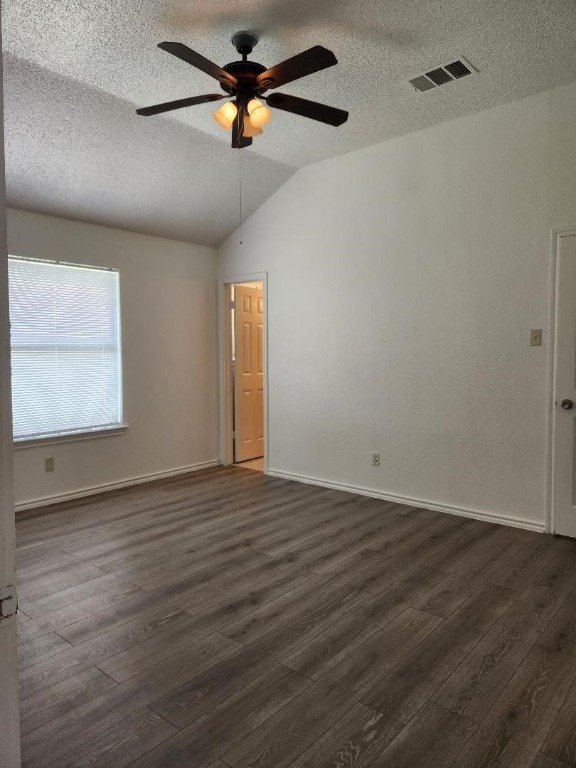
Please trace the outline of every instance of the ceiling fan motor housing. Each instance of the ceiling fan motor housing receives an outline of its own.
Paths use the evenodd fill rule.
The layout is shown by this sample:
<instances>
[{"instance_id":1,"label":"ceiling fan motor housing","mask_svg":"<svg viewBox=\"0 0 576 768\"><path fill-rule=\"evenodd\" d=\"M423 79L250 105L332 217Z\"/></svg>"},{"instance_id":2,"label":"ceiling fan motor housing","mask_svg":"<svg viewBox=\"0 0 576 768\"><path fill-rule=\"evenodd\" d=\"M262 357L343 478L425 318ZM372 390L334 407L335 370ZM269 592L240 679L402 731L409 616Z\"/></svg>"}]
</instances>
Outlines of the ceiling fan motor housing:
<instances>
[{"instance_id":1,"label":"ceiling fan motor housing","mask_svg":"<svg viewBox=\"0 0 576 768\"><path fill-rule=\"evenodd\" d=\"M260 95L267 89L268 83L258 84L257 79L258 75L266 71L266 67L256 62L247 61L247 56L251 53L258 42L258 36L250 32L242 31L233 35L232 42L238 53L242 55L243 60L229 63L222 68L234 77L237 82L233 84L221 78L221 88L230 95L236 96L239 102L246 103L255 96Z\"/></svg>"},{"instance_id":2,"label":"ceiling fan motor housing","mask_svg":"<svg viewBox=\"0 0 576 768\"><path fill-rule=\"evenodd\" d=\"M221 86L224 91L230 95L234 95L241 99L249 99L256 95L260 95L266 91L268 86L266 82L259 84L257 81L257 76L266 71L266 67L256 62L248 61L238 61L227 64L222 68L235 77L237 83L233 85L223 80L221 82Z\"/></svg>"}]
</instances>

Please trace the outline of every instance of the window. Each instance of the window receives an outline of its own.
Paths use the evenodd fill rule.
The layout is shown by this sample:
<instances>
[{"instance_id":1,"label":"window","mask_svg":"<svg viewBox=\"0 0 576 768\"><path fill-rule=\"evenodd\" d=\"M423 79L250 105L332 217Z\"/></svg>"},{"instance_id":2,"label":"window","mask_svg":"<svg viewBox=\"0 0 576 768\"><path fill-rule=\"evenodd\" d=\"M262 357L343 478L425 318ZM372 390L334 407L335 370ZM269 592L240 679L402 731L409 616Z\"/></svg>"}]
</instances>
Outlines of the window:
<instances>
[{"instance_id":1,"label":"window","mask_svg":"<svg viewBox=\"0 0 576 768\"><path fill-rule=\"evenodd\" d=\"M14 441L32 440L85 433L122 426L120 345L119 340L119 274L115 270L53 262L9 257L9 274Z\"/></svg>"}]
</instances>

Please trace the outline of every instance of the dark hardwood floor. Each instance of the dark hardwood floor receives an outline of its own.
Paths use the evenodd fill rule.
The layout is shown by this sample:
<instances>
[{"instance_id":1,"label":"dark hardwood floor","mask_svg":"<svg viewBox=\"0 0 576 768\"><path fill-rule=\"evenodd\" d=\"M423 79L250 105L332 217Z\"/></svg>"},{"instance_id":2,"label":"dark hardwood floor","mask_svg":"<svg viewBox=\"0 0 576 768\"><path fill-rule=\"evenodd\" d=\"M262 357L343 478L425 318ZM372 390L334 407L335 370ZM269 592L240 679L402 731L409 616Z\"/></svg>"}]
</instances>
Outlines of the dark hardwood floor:
<instances>
[{"instance_id":1,"label":"dark hardwood floor","mask_svg":"<svg viewBox=\"0 0 576 768\"><path fill-rule=\"evenodd\" d=\"M220 468L22 514L17 519L21 607L19 630L23 764L25 768L377 768L561 768L576 765L576 542L272 478L246 469Z\"/></svg>"}]
</instances>

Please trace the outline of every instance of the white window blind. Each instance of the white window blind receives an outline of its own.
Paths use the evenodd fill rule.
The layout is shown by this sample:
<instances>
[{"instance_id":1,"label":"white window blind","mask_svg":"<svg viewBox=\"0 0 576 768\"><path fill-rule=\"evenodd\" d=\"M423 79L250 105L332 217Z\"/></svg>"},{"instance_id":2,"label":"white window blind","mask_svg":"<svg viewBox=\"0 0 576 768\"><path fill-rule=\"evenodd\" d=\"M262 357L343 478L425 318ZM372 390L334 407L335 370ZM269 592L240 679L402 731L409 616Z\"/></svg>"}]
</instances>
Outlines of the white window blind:
<instances>
[{"instance_id":1,"label":"white window blind","mask_svg":"<svg viewBox=\"0 0 576 768\"><path fill-rule=\"evenodd\" d=\"M119 277L117 271L84 266L9 257L9 266L13 416L15 441L44 438L92 431L121 425L121 378L119 328Z\"/></svg>"}]
</instances>

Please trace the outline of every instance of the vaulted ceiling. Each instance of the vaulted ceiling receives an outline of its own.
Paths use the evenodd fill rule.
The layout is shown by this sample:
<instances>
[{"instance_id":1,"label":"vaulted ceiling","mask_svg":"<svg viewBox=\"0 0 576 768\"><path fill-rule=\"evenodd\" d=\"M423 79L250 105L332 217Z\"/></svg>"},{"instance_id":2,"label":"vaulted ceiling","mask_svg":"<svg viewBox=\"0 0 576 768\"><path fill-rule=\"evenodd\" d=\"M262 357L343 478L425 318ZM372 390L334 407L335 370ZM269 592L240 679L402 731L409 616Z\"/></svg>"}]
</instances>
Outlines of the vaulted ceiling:
<instances>
[{"instance_id":1,"label":"vaulted ceiling","mask_svg":"<svg viewBox=\"0 0 576 768\"><path fill-rule=\"evenodd\" d=\"M8 201L13 206L202 244L217 245L292 175L299 167L576 80L576 2L570 0L252 0L57 0L3 0L6 161ZM180 41L221 65L239 58L229 41L234 32L245 29L257 32L261 39L251 58L269 66L318 43L334 51L340 64L281 88L285 92L350 110L350 120L338 129L278 111L250 149L232 150L229 138L210 117L215 105L206 104L155 117L136 117L136 107L214 91L219 86L206 75L157 48L162 40ZM407 81L462 54L480 71L476 74L423 93L416 92Z\"/></svg>"}]
</instances>

